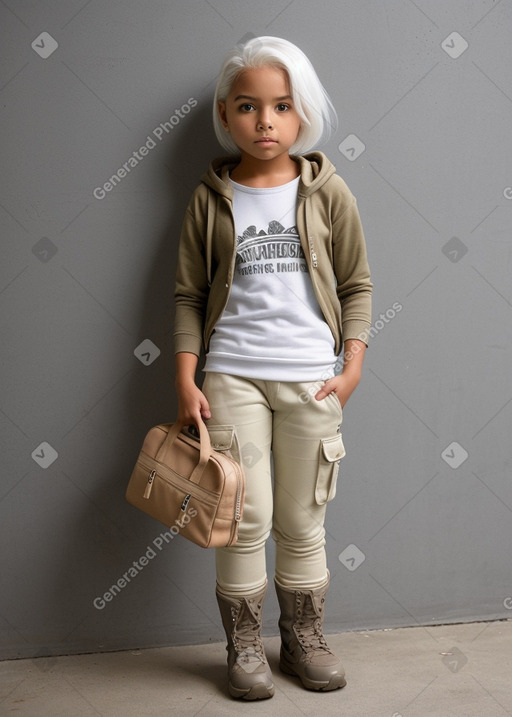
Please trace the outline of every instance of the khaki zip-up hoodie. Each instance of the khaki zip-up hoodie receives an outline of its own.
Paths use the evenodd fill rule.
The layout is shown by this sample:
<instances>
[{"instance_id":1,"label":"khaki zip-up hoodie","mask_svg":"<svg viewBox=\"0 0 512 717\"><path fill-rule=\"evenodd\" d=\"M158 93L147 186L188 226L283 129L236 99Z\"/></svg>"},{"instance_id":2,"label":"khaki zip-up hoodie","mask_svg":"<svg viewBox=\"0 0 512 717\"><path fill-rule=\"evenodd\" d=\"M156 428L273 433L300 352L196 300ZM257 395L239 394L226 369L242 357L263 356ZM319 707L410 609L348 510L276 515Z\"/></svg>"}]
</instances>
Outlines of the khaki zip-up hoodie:
<instances>
[{"instance_id":1,"label":"khaki zip-up hoodie","mask_svg":"<svg viewBox=\"0 0 512 717\"><path fill-rule=\"evenodd\" d=\"M371 319L371 298L372 288L364 238L355 198L326 156L321 151L293 158L299 163L300 169L297 209L297 228L316 296L323 315L334 336L336 354L340 354L343 340L354 338L367 342ZM179 245L175 295L176 312L174 329L175 351L193 353L199 356L202 350L207 350L211 335L227 303L235 265L236 239L232 208L233 191L228 181L230 172L238 162L232 158L222 158L213 162L192 196L186 211Z\"/></svg>"}]
</instances>

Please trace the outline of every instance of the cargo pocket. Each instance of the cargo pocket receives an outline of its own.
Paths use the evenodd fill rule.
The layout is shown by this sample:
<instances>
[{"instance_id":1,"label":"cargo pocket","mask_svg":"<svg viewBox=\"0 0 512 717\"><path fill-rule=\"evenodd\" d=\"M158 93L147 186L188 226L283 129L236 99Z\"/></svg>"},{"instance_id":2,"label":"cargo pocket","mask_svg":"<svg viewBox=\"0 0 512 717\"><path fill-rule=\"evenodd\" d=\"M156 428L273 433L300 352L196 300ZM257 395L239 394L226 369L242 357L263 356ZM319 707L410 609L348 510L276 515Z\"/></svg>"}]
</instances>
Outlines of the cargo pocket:
<instances>
[{"instance_id":1,"label":"cargo pocket","mask_svg":"<svg viewBox=\"0 0 512 717\"><path fill-rule=\"evenodd\" d=\"M339 468L339 463L345 452L341 433L335 434L335 436L320 440L319 464L315 489L315 500L318 505L322 505L334 498L336 493L336 485Z\"/></svg>"},{"instance_id":2,"label":"cargo pocket","mask_svg":"<svg viewBox=\"0 0 512 717\"><path fill-rule=\"evenodd\" d=\"M235 426L231 425L207 425L207 427L210 437L212 448L218 451L225 452L240 464L240 455L238 437L236 431Z\"/></svg>"}]
</instances>

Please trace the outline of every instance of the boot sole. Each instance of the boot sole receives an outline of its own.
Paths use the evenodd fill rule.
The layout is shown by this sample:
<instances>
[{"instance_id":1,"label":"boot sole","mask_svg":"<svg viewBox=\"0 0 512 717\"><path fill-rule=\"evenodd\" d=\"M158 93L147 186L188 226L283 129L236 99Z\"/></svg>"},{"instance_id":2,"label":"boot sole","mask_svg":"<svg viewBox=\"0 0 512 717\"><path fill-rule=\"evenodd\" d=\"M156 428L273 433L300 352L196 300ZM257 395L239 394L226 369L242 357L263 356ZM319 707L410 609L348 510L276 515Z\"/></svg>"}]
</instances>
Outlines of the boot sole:
<instances>
[{"instance_id":1,"label":"boot sole","mask_svg":"<svg viewBox=\"0 0 512 717\"><path fill-rule=\"evenodd\" d=\"M286 674L299 678L303 686L307 689L317 691L331 691L342 688L346 685L346 679L340 675L334 675L327 681L315 681L308 678L299 671L281 659L279 665L281 671Z\"/></svg>"},{"instance_id":2,"label":"boot sole","mask_svg":"<svg viewBox=\"0 0 512 717\"><path fill-rule=\"evenodd\" d=\"M275 689L273 684L269 686L262 683L261 684L257 684L247 689L236 688L232 683L229 683L228 688L229 694L236 699L251 700L269 699L274 695Z\"/></svg>"}]
</instances>

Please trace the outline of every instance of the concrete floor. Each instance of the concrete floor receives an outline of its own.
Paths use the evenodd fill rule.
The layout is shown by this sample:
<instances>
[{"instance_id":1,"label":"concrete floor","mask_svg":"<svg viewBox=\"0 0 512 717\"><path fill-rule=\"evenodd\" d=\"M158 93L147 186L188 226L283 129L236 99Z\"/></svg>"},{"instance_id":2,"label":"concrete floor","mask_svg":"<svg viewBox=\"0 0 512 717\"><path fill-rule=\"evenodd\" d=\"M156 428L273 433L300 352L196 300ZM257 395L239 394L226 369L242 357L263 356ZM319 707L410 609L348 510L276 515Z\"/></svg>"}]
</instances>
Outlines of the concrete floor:
<instances>
[{"instance_id":1,"label":"concrete floor","mask_svg":"<svg viewBox=\"0 0 512 717\"><path fill-rule=\"evenodd\" d=\"M329 644L344 660L348 683L344 689L320 694L304 690L297 679L280 673L278 666L279 638L265 638L268 658L274 673L276 692L272 699L252 703L235 701L227 694L225 668L226 651L223 644L164 648L88 655L0 662L0 715L19 715L25 717L141 717L173 715L177 717L247 715L290 717L305 715L360 717L502 717L512 714L512 620L429 627L420 627L329 635Z\"/></svg>"}]
</instances>

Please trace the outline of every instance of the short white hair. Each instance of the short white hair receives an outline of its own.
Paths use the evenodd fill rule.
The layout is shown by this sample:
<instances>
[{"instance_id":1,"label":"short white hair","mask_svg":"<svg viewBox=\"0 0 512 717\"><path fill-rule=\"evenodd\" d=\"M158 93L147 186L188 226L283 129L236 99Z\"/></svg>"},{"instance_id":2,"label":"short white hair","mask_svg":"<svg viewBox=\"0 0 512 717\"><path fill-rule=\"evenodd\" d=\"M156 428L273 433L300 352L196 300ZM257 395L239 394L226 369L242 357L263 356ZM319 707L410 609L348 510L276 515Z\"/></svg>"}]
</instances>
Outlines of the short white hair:
<instances>
[{"instance_id":1,"label":"short white hair","mask_svg":"<svg viewBox=\"0 0 512 717\"><path fill-rule=\"evenodd\" d=\"M218 102L226 100L233 84L241 73L246 69L267 66L283 69L287 74L295 108L301 120L301 125L297 140L290 149L290 154L304 154L326 141L337 128L337 115L329 96L320 81L309 59L296 45L284 39L268 36L254 37L243 45L237 45L228 54L223 62L215 91L213 109L213 123L216 136L220 144L231 154L239 154L239 149L222 125L218 110Z\"/></svg>"}]
</instances>

